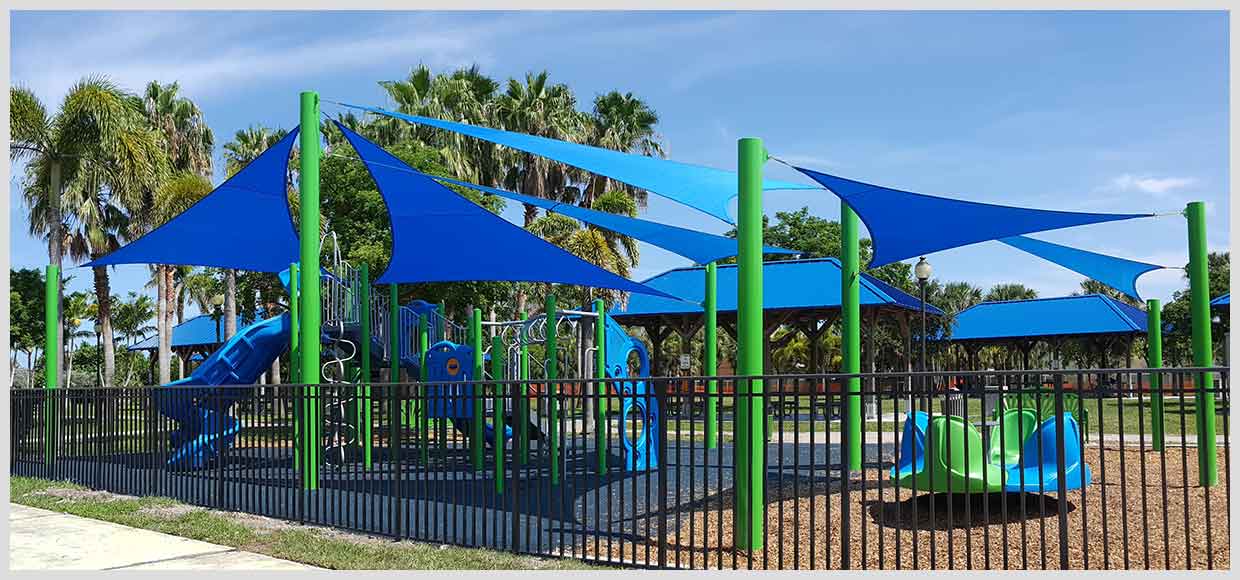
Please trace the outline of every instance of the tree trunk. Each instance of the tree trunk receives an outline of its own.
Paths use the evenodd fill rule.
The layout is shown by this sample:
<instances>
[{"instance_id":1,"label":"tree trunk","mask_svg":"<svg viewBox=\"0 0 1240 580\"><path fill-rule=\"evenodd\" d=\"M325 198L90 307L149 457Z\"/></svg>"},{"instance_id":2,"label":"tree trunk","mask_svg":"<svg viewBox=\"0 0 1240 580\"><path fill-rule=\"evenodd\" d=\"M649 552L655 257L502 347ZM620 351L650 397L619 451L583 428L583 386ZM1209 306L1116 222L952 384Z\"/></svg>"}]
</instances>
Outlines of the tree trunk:
<instances>
[{"instance_id":1,"label":"tree trunk","mask_svg":"<svg viewBox=\"0 0 1240 580\"><path fill-rule=\"evenodd\" d=\"M49 168L49 222L48 226L49 256L51 264L57 265L57 272L61 271L63 259L63 220L60 205L60 196L62 187L61 172L61 162L53 155ZM56 350L59 355L64 355L63 316L63 273L60 281L57 285L57 327ZM56 371L59 385L64 383L63 370L63 356L57 356L57 367Z\"/></svg>"},{"instance_id":2,"label":"tree trunk","mask_svg":"<svg viewBox=\"0 0 1240 580\"><path fill-rule=\"evenodd\" d=\"M278 385L282 383L280 361L278 357L273 362L270 370L271 382L272 385Z\"/></svg>"},{"instance_id":3,"label":"tree trunk","mask_svg":"<svg viewBox=\"0 0 1240 580\"><path fill-rule=\"evenodd\" d=\"M226 290L224 314L225 318L224 323L224 336L226 340L231 338L237 332L236 323L237 312L236 307L236 283L235 270L229 269L225 271Z\"/></svg>"},{"instance_id":4,"label":"tree trunk","mask_svg":"<svg viewBox=\"0 0 1240 580\"><path fill-rule=\"evenodd\" d=\"M109 276L104 266L97 266L92 268L94 276L94 282L99 315L98 321L100 328L104 361L103 378L103 387L112 387L115 371L115 347L112 330ZM91 258L96 259L101 256L96 255Z\"/></svg>"},{"instance_id":5,"label":"tree trunk","mask_svg":"<svg viewBox=\"0 0 1240 580\"><path fill-rule=\"evenodd\" d=\"M68 341L66 350L65 373L65 379L63 384L65 388L71 388L72 372L73 341L71 336Z\"/></svg>"},{"instance_id":6,"label":"tree trunk","mask_svg":"<svg viewBox=\"0 0 1240 580\"><path fill-rule=\"evenodd\" d=\"M158 361L158 380L161 385L171 382L171 335L172 329L170 311L173 304L168 300L167 279L166 273L169 267L157 265L158 299L157 327L159 336Z\"/></svg>"}]
</instances>

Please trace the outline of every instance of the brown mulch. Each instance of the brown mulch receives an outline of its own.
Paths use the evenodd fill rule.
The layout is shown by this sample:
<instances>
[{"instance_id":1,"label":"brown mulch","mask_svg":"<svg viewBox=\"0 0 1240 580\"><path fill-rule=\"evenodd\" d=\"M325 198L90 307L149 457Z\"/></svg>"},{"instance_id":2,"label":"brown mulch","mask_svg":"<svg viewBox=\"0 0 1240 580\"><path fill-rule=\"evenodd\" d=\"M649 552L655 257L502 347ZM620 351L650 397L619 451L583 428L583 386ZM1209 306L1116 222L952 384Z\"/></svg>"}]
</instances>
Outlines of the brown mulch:
<instances>
[{"instance_id":1,"label":"brown mulch","mask_svg":"<svg viewBox=\"0 0 1240 580\"><path fill-rule=\"evenodd\" d=\"M668 524L666 557L668 565L699 568L843 568L841 547L849 548L850 568L1060 569L1058 494L1003 494L982 495L938 494L921 494L914 500L910 491L892 489L886 472L873 469L866 469L866 482L855 482L849 495L850 530L843 542L840 481L819 482L812 496L801 482L800 497L795 497L789 484L782 489L768 481L765 551L739 553L732 549L731 489L724 491L722 512L713 496L709 507L680 513L680 534ZM1198 486L1196 449L1174 449L1161 453L1108 446L1086 448L1086 462L1093 470L1093 483L1085 489L1065 493L1068 569L1230 569L1229 505L1225 451L1218 451L1219 483L1208 490ZM658 535L643 541L601 549L598 554L588 545L590 556L644 560L648 545L652 560L657 557ZM722 544L715 530L723 525ZM696 537L689 538L690 520Z\"/></svg>"}]
</instances>

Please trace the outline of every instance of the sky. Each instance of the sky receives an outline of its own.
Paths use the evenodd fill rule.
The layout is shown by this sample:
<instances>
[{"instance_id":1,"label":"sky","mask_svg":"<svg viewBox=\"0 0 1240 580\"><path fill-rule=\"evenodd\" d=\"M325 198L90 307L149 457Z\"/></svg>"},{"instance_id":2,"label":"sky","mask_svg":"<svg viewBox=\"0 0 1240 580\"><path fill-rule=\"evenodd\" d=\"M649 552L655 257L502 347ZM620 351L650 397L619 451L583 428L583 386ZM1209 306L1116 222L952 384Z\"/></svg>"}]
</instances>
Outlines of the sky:
<instances>
[{"instance_id":1,"label":"sky","mask_svg":"<svg viewBox=\"0 0 1240 580\"><path fill-rule=\"evenodd\" d=\"M897 13L893 12L729 13L701 12L318 12L12 12L11 82L30 88L53 110L73 83L86 75L104 75L137 93L150 81L179 82L183 93L199 104L217 139L215 183L222 181L222 146L236 131L257 124L290 128L297 122L299 91L316 90L327 100L390 106L378 81L402 79L420 62L442 72L477 63L485 74L503 80L546 69L552 81L569 84L585 109L595 95L612 90L635 93L660 114L658 129L671 159L735 170L737 138L761 137L772 155L813 169L905 190L983 202L1090 212L1177 212L1190 200L1206 201L1210 250L1229 248L1228 23L1226 12ZM931 254L935 277L983 286L1020 281L1048 297L1078 291L1082 276L994 241ZM1175 215L1034 234L1040 239L1177 268L1187 262L1185 221ZM17 167L10 182L12 267L43 267L47 247L29 236ZM822 190L768 192L763 203L767 214L807 207L818 217L838 219L839 199ZM643 218L721 234L729 225L652 194ZM1182 270L1160 270L1140 278L1142 297L1167 299L1185 284ZM638 281L689 261L643 243ZM145 265L115 268L113 293L140 291L148 276ZM91 277L86 269L69 269L68 291L90 289ZM806 178L772 162L766 176L809 183ZM503 213L512 222L521 218L515 205ZM334 115L342 110L325 102L323 112Z\"/></svg>"}]
</instances>

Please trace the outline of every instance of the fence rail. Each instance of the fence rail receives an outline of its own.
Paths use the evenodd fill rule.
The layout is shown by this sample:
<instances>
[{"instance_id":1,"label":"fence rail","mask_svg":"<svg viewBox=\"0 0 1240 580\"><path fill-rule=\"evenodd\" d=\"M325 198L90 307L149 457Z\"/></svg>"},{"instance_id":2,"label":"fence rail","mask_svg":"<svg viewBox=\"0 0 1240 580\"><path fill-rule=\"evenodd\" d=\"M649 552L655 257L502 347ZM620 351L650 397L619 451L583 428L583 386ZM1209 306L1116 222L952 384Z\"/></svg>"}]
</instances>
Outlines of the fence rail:
<instances>
[{"instance_id":1,"label":"fence rail","mask_svg":"<svg viewBox=\"0 0 1240 580\"><path fill-rule=\"evenodd\" d=\"M494 381L460 384L372 384L367 392L353 385L99 389L11 389L11 474L62 480L124 494L166 496L197 505L409 539L642 567L780 569L1139 569L1230 568L1229 370L1215 368L908 373L713 378L715 389L700 377L652 378L644 406L658 413L619 415L628 405L593 380L558 380L554 391L534 382ZM737 464L757 466L763 512L755 518L735 518ZM321 417L317 477L308 480L300 417ZM738 445L746 406L761 397L763 446ZM489 437L478 447L470 439L473 405L462 404L471 393L483 399ZM1214 398L1215 440L1202 436L1207 398ZM860 436L861 469L849 469L846 456L853 436ZM653 457L647 469L629 459L627 440ZM717 441L708 440L705 408L718 407ZM847 414L849 398L861 403L861 421L855 424ZM742 381L761 381L765 395L746 394ZM860 393L833 387L860 376ZM1217 465L1217 484L1202 485L1213 465ZM1204 389L1193 379L1217 377Z\"/></svg>"}]
</instances>

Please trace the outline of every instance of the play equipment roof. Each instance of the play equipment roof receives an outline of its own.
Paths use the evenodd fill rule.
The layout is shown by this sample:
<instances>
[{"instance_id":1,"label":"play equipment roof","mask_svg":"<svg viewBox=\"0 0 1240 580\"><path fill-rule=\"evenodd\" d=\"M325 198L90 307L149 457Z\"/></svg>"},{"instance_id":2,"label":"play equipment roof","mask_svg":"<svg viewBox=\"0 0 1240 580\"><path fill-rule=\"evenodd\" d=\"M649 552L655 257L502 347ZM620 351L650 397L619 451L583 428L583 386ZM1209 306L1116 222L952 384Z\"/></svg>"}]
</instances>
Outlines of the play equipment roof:
<instances>
[{"instance_id":1,"label":"play equipment roof","mask_svg":"<svg viewBox=\"0 0 1240 580\"><path fill-rule=\"evenodd\" d=\"M1022 236L1016 236L998 240L1008 245L1034 255L1103 283L1137 300L1141 300L1135 285L1137 278L1150 271L1163 268L1161 266L1110 256Z\"/></svg>"},{"instance_id":2,"label":"play equipment roof","mask_svg":"<svg viewBox=\"0 0 1240 580\"><path fill-rule=\"evenodd\" d=\"M154 264L207 266L277 273L299 257L298 235L293 226L288 202L286 185L288 158L299 131L295 129L184 212L143 236L84 266L128 264Z\"/></svg>"},{"instance_id":3,"label":"play equipment roof","mask_svg":"<svg viewBox=\"0 0 1240 580\"><path fill-rule=\"evenodd\" d=\"M763 272L764 304L767 311L792 310L816 311L839 309L841 304L841 266L836 258L818 258L814 259L770 261L764 263ZM654 297L633 296L624 308L614 307L610 314L624 324L640 324L654 321L667 316L700 316L704 313L701 303L705 294L705 267L695 266L670 270L644 281L646 285L681 297L692 302L671 301ZM862 308L890 308L911 311L920 309L920 300L867 274L862 274L860 300ZM718 265L717 276L717 311L721 314L735 312L737 307L737 269L735 264ZM938 308L927 304L927 312L936 315L943 314Z\"/></svg>"},{"instance_id":4,"label":"play equipment roof","mask_svg":"<svg viewBox=\"0 0 1240 580\"><path fill-rule=\"evenodd\" d=\"M1114 214L1055 211L980 203L926 195L884 187L831 175L804 168L794 167L843 199L857 214L868 230L873 242L873 258L869 267L876 267L934 252L1017 235L1089 224L1146 217L1153 214Z\"/></svg>"},{"instance_id":5,"label":"play equipment roof","mask_svg":"<svg viewBox=\"0 0 1240 580\"><path fill-rule=\"evenodd\" d=\"M173 328L171 345L174 350L199 347L214 347L224 342L223 327L224 323L222 318L219 322L219 340L217 340L217 323L211 314L202 314L186 320ZM128 351L153 351L159 349L159 338L157 334L129 347ZM238 315L235 327L239 329L250 324Z\"/></svg>"},{"instance_id":6,"label":"play equipment roof","mask_svg":"<svg viewBox=\"0 0 1240 580\"><path fill-rule=\"evenodd\" d=\"M1147 327L1146 312L1109 297L1096 294L1063 297L981 303L964 310L957 315L951 338L954 342L993 342L1038 338L1065 338L1102 335L1130 335L1145 334Z\"/></svg>"},{"instance_id":7,"label":"play equipment roof","mask_svg":"<svg viewBox=\"0 0 1240 580\"><path fill-rule=\"evenodd\" d=\"M570 203L558 202L443 177L434 177L438 181L466 187L551 211L627 236L649 243L690 259L699 265L738 255L738 246L736 239L625 216L580 207ZM797 254L795 251L765 246L764 254Z\"/></svg>"},{"instance_id":8,"label":"play equipment roof","mask_svg":"<svg viewBox=\"0 0 1240 580\"><path fill-rule=\"evenodd\" d=\"M640 294L650 294L675 300L675 296L634 282L592 264L536 236L477 205L405 163L341 124L336 123L369 171L385 202L391 220L393 252L387 268L375 283L400 283L474 281L511 281L548 282L617 289Z\"/></svg>"},{"instance_id":9,"label":"play equipment roof","mask_svg":"<svg viewBox=\"0 0 1240 580\"><path fill-rule=\"evenodd\" d=\"M1211 307L1222 307L1229 306L1230 300L1230 293L1222 295L1216 298L1211 301Z\"/></svg>"},{"instance_id":10,"label":"play equipment roof","mask_svg":"<svg viewBox=\"0 0 1240 580\"><path fill-rule=\"evenodd\" d=\"M555 160L647 190L701 211L729 223L734 223L728 212L731 199L737 197L738 177L735 172L611 150L547 138L419 116L408 115L372 107L340 103L344 106L462 134ZM763 188L767 190L796 190L819 189L817 186L772 180L765 180Z\"/></svg>"}]
</instances>

